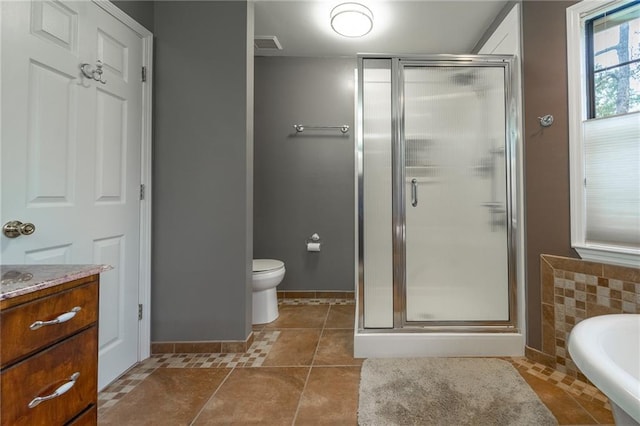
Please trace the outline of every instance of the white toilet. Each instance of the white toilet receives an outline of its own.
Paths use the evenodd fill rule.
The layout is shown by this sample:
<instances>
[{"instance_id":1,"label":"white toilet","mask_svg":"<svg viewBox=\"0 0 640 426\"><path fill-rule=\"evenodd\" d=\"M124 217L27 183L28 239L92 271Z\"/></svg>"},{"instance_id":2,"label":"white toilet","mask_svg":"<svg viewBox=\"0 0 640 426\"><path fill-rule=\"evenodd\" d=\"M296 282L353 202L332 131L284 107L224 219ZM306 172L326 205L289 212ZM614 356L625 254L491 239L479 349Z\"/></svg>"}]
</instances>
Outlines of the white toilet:
<instances>
[{"instance_id":1,"label":"white toilet","mask_svg":"<svg viewBox=\"0 0 640 426\"><path fill-rule=\"evenodd\" d=\"M252 281L253 289L253 317L252 324L262 324L274 321L279 316L276 287L283 280L285 273L284 263L282 261L270 259L253 259L253 277Z\"/></svg>"}]
</instances>

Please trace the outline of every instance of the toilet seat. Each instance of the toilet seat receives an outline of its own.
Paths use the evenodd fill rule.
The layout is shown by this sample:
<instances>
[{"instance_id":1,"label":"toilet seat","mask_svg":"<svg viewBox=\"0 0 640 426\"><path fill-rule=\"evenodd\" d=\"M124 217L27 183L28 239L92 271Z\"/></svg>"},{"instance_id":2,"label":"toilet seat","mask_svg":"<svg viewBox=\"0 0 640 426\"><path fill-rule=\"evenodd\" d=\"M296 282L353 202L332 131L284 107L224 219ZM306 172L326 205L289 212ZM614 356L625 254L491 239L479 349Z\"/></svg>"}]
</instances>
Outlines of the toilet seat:
<instances>
[{"instance_id":1,"label":"toilet seat","mask_svg":"<svg viewBox=\"0 0 640 426\"><path fill-rule=\"evenodd\" d=\"M253 259L253 275L268 273L282 269L284 267L284 263L282 261L271 259Z\"/></svg>"}]
</instances>

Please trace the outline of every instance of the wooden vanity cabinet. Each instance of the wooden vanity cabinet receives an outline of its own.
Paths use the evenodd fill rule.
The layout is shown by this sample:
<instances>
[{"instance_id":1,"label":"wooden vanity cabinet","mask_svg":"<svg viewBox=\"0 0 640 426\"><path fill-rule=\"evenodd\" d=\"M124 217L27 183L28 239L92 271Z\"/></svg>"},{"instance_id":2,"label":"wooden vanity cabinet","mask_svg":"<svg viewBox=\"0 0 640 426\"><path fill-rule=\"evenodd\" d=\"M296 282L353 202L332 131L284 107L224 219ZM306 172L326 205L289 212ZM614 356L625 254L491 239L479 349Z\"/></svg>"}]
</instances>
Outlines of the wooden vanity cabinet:
<instances>
[{"instance_id":1,"label":"wooden vanity cabinet","mask_svg":"<svg viewBox=\"0 0 640 426\"><path fill-rule=\"evenodd\" d=\"M97 421L98 305L99 274L0 301L0 360L1 370L0 393L0 425L96 425ZM56 319L68 319L64 322L39 326L39 322L56 321Z\"/></svg>"}]
</instances>

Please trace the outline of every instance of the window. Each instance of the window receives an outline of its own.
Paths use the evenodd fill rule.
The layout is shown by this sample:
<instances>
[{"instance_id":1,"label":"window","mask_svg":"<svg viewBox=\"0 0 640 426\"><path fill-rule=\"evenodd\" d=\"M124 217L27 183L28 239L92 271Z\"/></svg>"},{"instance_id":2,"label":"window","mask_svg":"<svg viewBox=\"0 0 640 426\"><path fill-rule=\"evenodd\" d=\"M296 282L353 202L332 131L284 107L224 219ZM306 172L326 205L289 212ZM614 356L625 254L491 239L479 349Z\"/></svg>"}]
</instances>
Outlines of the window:
<instances>
[{"instance_id":1,"label":"window","mask_svg":"<svg viewBox=\"0 0 640 426\"><path fill-rule=\"evenodd\" d=\"M640 111L640 2L636 2L611 12L606 12L594 18L585 21L585 38L588 84L588 118L598 118Z\"/></svg>"},{"instance_id":2,"label":"window","mask_svg":"<svg viewBox=\"0 0 640 426\"><path fill-rule=\"evenodd\" d=\"M584 259L640 267L640 0L627 1L583 1L567 9L567 39L571 173L571 203L572 245Z\"/></svg>"}]
</instances>

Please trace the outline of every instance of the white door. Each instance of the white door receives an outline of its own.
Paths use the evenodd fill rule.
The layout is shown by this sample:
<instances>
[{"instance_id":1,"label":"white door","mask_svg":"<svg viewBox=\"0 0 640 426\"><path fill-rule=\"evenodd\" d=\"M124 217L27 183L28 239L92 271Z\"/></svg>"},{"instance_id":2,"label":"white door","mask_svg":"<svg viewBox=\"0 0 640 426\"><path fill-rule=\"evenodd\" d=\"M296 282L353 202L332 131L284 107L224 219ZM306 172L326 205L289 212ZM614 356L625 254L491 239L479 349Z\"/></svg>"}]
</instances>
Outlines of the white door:
<instances>
[{"instance_id":1,"label":"white door","mask_svg":"<svg viewBox=\"0 0 640 426\"><path fill-rule=\"evenodd\" d=\"M140 214L142 85L140 75L142 64L142 41L140 36L92 2L44 1L2 2L2 122L2 203L1 218L2 224L12 220L34 223L36 229L33 234L11 239L2 235L2 264L74 264L103 263L112 265L114 269L101 275L99 335L99 389L104 387L138 360L138 304L140 233ZM102 83L83 76L79 66L85 62L94 71L98 60L102 62Z\"/></svg>"}]
</instances>

